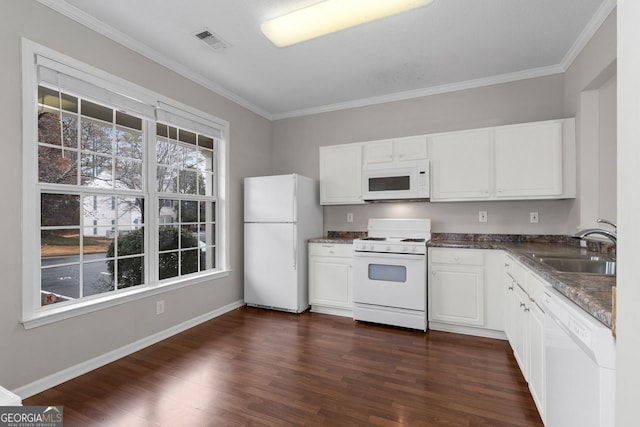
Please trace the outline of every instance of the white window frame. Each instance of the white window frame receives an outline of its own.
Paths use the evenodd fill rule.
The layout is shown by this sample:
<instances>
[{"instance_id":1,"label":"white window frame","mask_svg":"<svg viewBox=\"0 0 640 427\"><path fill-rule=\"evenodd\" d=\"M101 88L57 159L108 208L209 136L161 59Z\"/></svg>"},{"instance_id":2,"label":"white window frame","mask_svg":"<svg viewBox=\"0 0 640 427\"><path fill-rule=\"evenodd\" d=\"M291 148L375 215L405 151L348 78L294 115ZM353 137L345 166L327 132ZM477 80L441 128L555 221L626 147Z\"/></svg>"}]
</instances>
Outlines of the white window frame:
<instances>
[{"instance_id":1,"label":"white window frame","mask_svg":"<svg viewBox=\"0 0 640 427\"><path fill-rule=\"evenodd\" d=\"M184 287L201 283L228 276L230 272L229 223L229 180L228 176L229 154L229 122L171 99L62 54L44 46L23 38L22 43L22 113L23 123L22 244L22 279L23 297L21 322L25 329L29 329ZM187 119L220 130L221 137L217 145L217 199L216 203L217 241L216 253L217 262L215 271L195 273L186 278L180 277L158 281L156 271L150 277L157 278L144 285L132 287L71 303L53 304L41 308L40 299L40 256L32 255L40 253L39 207L37 127L37 92L38 82L36 62L36 56L45 57L83 74L90 83L114 92L124 94L153 108L171 109ZM146 256L156 261L149 261L148 265L157 266L157 235L158 223L156 215L146 214ZM144 175L148 181L145 193L149 207L156 203L158 198L171 194L155 194L155 171L150 171ZM155 122L148 122L148 131L155 135ZM155 156L155 146L146 150ZM151 169L147 163L147 155L144 170Z\"/></svg>"}]
</instances>

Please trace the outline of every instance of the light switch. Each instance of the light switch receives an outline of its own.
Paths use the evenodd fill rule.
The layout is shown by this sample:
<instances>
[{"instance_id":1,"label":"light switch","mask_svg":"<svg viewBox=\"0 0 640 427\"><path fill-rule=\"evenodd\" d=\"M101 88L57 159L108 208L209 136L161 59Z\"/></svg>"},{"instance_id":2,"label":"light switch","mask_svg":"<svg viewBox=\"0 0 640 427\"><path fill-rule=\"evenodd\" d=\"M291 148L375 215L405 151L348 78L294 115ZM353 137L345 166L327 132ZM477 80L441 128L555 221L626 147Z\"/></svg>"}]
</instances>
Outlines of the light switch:
<instances>
[{"instance_id":1,"label":"light switch","mask_svg":"<svg viewBox=\"0 0 640 427\"><path fill-rule=\"evenodd\" d=\"M488 217L487 212L488 211L479 211L479 217L478 215L479 221L480 222L487 222Z\"/></svg>"}]
</instances>

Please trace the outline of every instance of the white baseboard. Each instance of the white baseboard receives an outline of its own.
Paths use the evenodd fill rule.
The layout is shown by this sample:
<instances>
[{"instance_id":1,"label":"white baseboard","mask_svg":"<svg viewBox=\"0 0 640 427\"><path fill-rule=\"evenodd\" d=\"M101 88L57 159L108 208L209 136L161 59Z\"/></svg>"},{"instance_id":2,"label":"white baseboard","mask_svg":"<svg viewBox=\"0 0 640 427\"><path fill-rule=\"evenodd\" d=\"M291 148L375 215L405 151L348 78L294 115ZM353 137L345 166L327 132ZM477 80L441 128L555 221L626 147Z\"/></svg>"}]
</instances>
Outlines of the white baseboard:
<instances>
[{"instance_id":1,"label":"white baseboard","mask_svg":"<svg viewBox=\"0 0 640 427\"><path fill-rule=\"evenodd\" d=\"M459 325L455 325L437 322L429 321L428 329L439 331L455 333L495 339L506 340L506 336L503 331L500 331Z\"/></svg>"},{"instance_id":2,"label":"white baseboard","mask_svg":"<svg viewBox=\"0 0 640 427\"><path fill-rule=\"evenodd\" d=\"M334 315L346 317L353 317L353 313L351 309L338 308L319 305L311 305L310 311L313 312L324 314Z\"/></svg>"},{"instance_id":3,"label":"white baseboard","mask_svg":"<svg viewBox=\"0 0 640 427\"><path fill-rule=\"evenodd\" d=\"M127 345L52 374L13 390L13 392L21 398L25 399L36 394L110 363L186 330L245 305L244 300L239 300L232 303L184 322L172 327L146 337Z\"/></svg>"}]
</instances>

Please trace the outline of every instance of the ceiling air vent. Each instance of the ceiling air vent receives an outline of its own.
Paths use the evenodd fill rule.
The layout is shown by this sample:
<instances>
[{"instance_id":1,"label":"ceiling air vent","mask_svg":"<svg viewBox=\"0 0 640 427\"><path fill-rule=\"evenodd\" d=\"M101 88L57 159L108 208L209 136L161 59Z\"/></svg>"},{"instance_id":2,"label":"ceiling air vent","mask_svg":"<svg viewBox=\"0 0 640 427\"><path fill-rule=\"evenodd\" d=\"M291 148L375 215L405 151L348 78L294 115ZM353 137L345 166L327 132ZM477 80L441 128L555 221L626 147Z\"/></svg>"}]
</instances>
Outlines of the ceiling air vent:
<instances>
[{"instance_id":1,"label":"ceiling air vent","mask_svg":"<svg viewBox=\"0 0 640 427\"><path fill-rule=\"evenodd\" d=\"M214 51L219 52L223 51L230 46L229 44L216 35L207 30L203 30L195 34L198 39L204 42L211 47Z\"/></svg>"}]
</instances>

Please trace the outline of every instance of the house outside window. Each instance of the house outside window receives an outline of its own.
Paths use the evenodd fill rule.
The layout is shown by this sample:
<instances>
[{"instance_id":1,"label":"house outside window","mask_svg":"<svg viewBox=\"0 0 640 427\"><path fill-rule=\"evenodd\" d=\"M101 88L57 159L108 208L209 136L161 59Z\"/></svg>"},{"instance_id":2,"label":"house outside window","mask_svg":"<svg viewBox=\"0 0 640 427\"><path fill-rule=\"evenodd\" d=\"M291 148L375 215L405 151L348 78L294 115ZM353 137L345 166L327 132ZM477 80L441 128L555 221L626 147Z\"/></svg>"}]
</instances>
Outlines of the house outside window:
<instances>
[{"instance_id":1,"label":"house outside window","mask_svg":"<svg viewBox=\"0 0 640 427\"><path fill-rule=\"evenodd\" d=\"M26 217L25 251L38 249L37 266L26 264L24 316L25 327L33 320L49 317L51 307L64 308L55 312L72 312L75 307L122 299L167 286L184 286L195 280L228 272L228 249L226 245L226 140L228 125L224 122L94 69L36 44L24 40L25 86L25 117L25 213L33 206L36 214Z\"/></svg>"}]
</instances>

